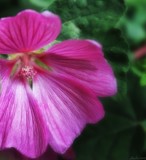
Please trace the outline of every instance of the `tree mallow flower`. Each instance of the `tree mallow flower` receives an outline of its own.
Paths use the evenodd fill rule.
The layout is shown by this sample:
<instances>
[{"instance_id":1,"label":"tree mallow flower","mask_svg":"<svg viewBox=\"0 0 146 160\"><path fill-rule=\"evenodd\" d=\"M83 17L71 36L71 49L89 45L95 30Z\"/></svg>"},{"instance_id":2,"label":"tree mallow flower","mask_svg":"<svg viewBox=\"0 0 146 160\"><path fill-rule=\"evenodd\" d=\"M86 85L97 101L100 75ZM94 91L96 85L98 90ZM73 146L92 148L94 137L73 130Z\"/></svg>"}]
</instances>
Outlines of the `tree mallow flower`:
<instances>
[{"instance_id":1,"label":"tree mallow flower","mask_svg":"<svg viewBox=\"0 0 146 160\"><path fill-rule=\"evenodd\" d=\"M45 152L46 148L49 146L56 152L63 153L69 148L73 141L81 132L87 123L95 123L102 119L104 115L104 110L102 105L97 97L111 96L117 92L116 81L112 69L104 57L101 46L100 44L92 40L67 40L54 45L50 47L45 47L49 44L54 41L60 32L61 26L61 22L59 17L50 12L46 11L41 14L32 10L24 10L14 17L2 18L0 21L0 54L7 55L7 59L0 59L0 148L2 149L14 147L23 154L31 158L35 158L38 157Z\"/></svg>"}]
</instances>

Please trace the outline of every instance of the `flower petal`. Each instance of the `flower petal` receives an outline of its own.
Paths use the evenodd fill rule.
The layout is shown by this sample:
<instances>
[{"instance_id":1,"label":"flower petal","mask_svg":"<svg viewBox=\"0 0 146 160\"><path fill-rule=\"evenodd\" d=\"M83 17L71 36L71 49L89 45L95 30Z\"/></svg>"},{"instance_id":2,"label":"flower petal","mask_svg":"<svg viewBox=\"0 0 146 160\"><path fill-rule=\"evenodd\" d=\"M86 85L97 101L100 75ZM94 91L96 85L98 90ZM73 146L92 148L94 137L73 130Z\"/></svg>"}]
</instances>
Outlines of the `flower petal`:
<instances>
[{"instance_id":1,"label":"flower petal","mask_svg":"<svg viewBox=\"0 0 146 160\"><path fill-rule=\"evenodd\" d=\"M98 55L103 55L102 50L102 48L100 44L93 40L66 40L53 46L48 50L48 53L55 53L62 56L66 56L71 58L80 59L84 59L88 60L88 59L92 60L98 57L100 56Z\"/></svg>"},{"instance_id":2,"label":"flower petal","mask_svg":"<svg viewBox=\"0 0 146 160\"><path fill-rule=\"evenodd\" d=\"M103 53L100 44L96 43L95 41L89 40L68 40L53 46L48 52L43 58L42 56L42 61L43 61L49 65L56 74L60 74L78 81L91 89L99 96L103 97L104 96L110 96L115 94L117 90L117 87L116 80L111 67L106 60L103 55Z\"/></svg>"},{"instance_id":3,"label":"flower petal","mask_svg":"<svg viewBox=\"0 0 146 160\"><path fill-rule=\"evenodd\" d=\"M0 53L11 53L24 52L28 52L33 51L39 49L45 45L46 45L55 39L58 35L60 31L61 27L61 22L58 16L48 11L46 11L41 14L35 11L31 10L24 10L18 14L14 17L4 18L0 20Z\"/></svg>"},{"instance_id":4,"label":"flower petal","mask_svg":"<svg viewBox=\"0 0 146 160\"><path fill-rule=\"evenodd\" d=\"M5 74L3 71L3 76L1 79L1 84L0 105L0 149L10 148L13 147L20 151L23 154L29 157L34 158L35 158L41 155L45 150L47 148L46 131L45 127L44 122L41 115L40 116L40 111L35 99L32 96L31 90L29 86L19 79L9 79L8 75L7 74L8 72L6 70Z\"/></svg>"},{"instance_id":5,"label":"flower petal","mask_svg":"<svg viewBox=\"0 0 146 160\"><path fill-rule=\"evenodd\" d=\"M102 105L96 97L89 90L85 88L81 85L69 79L64 78L62 77L58 77L54 75L48 75L44 73L39 73L33 84L33 92L40 105L42 110L43 116L46 120L46 121L48 128L48 133L50 133L49 142L50 145L56 152L63 153L68 149L73 142L74 139L79 135L86 124L87 123L95 123L102 119L104 115L104 111Z\"/></svg>"}]
</instances>

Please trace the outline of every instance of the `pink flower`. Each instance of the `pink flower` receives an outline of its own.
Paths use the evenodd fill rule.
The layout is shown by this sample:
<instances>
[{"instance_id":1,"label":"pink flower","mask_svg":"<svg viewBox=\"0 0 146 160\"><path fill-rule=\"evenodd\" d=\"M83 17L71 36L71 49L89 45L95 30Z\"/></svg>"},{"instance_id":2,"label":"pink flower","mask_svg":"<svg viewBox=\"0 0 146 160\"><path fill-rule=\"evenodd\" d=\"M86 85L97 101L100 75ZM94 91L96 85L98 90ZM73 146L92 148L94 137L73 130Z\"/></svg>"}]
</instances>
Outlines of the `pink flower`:
<instances>
[{"instance_id":1,"label":"pink flower","mask_svg":"<svg viewBox=\"0 0 146 160\"><path fill-rule=\"evenodd\" d=\"M31 10L26 10L13 17L4 18L0 20L0 53L9 55L7 59L0 59L0 77L1 81L0 110L0 148L2 149L14 147L23 154L31 158L35 158L44 153L48 145L56 152L63 153L69 148L73 141L81 132L87 123L95 123L102 119L104 115L104 110L97 96L99 97L110 96L117 92L116 81L112 69L105 59L102 50L101 45L94 41L90 40L67 40L50 47L47 50L41 49L45 46L54 41L60 32L61 24L60 18L50 12L46 11L41 14Z\"/></svg>"}]
</instances>

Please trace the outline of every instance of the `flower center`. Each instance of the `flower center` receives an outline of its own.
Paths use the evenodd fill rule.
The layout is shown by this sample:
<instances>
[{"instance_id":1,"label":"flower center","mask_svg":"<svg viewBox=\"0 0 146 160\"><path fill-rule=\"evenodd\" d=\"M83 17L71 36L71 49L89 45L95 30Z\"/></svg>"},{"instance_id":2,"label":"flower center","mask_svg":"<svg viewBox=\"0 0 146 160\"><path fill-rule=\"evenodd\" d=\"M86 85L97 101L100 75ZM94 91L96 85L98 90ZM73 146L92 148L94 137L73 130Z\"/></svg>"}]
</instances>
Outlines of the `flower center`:
<instances>
[{"instance_id":1,"label":"flower center","mask_svg":"<svg viewBox=\"0 0 146 160\"><path fill-rule=\"evenodd\" d=\"M34 68L31 66L23 66L20 71L20 75L29 80L32 79L33 79L33 78L36 74L37 73L35 69L34 71Z\"/></svg>"},{"instance_id":2,"label":"flower center","mask_svg":"<svg viewBox=\"0 0 146 160\"><path fill-rule=\"evenodd\" d=\"M28 80L28 81L32 80L37 73L37 72L33 66L34 66L34 58L35 58L31 53L25 54L21 53L21 54L10 55L8 58L11 60L16 60L11 73L11 76L19 76L23 77L23 78Z\"/></svg>"},{"instance_id":3,"label":"flower center","mask_svg":"<svg viewBox=\"0 0 146 160\"><path fill-rule=\"evenodd\" d=\"M37 74L37 70L46 70L50 71L51 69L50 67L41 61L39 55L29 52L31 53L23 54L25 53L16 54L8 56L8 59L11 60L16 60L13 67L11 74L11 77L16 76L22 77L23 78L29 81L32 81L36 74Z\"/></svg>"}]
</instances>

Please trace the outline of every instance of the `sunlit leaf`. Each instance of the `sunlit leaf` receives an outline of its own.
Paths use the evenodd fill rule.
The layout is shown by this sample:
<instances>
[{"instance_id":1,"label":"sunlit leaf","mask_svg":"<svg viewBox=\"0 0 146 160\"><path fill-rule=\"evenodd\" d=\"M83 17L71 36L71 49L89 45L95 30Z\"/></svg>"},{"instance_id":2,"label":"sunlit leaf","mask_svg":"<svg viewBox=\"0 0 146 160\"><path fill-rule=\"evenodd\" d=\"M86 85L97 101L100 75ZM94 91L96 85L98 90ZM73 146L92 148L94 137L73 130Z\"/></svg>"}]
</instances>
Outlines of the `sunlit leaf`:
<instances>
[{"instance_id":1,"label":"sunlit leaf","mask_svg":"<svg viewBox=\"0 0 146 160\"><path fill-rule=\"evenodd\" d=\"M50 5L56 0L30 0L31 3L39 7L45 7L46 8L50 6L48 5Z\"/></svg>"}]
</instances>

